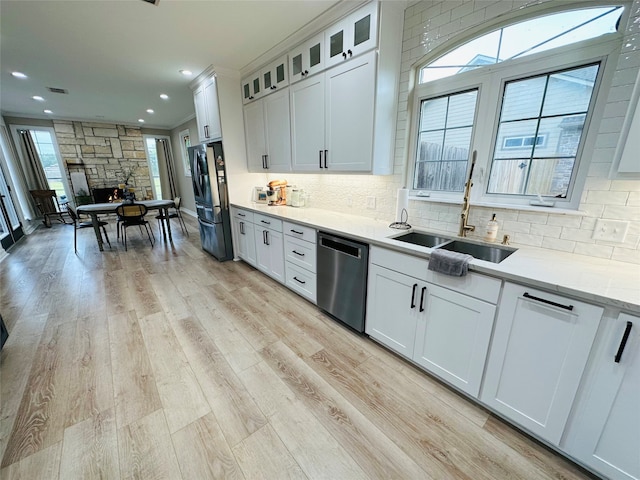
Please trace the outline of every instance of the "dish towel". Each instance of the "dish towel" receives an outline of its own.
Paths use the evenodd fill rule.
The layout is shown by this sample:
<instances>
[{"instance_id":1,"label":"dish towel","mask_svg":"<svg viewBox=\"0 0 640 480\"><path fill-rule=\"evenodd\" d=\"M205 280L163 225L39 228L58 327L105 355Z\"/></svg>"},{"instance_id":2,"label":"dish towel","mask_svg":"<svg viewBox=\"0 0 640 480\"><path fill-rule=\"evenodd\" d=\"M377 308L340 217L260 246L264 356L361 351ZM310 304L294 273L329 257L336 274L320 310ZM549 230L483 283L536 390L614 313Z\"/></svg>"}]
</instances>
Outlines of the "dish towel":
<instances>
[{"instance_id":1,"label":"dish towel","mask_svg":"<svg viewBox=\"0 0 640 480\"><path fill-rule=\"evenodd\" d=\"M463 276L467 274L469 262L475 258L470 255L446 250L440 249L435 249L431 254L428 266L429 270L453 276Z\"/></svg>"}]
</instances>

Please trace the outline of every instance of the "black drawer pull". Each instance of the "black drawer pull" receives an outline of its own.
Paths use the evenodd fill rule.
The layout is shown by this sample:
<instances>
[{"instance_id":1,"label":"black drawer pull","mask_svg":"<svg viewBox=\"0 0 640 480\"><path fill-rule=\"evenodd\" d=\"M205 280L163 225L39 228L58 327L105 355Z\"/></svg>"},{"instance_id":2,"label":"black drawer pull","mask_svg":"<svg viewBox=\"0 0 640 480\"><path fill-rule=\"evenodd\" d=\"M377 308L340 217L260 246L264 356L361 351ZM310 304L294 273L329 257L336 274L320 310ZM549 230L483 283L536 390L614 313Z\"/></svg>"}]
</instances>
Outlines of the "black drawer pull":
<instances>
[{"instance_id":1,"label":"black drawer pull","mask_svg":"<svg viewBox=\"0 0 640 480\"><path fill-rule=\"evenodd\" d=\"M425 287L423 287L421 292L421 296L420 303L419 311L422 312L424 311L424 303L423 305L425 293L427 288Z\"/></svg>"},{"instance_id":2,"label":"black drawer pull","mask_svg":"<svg viewBox=\"0 0 640 480\"><path fill-rule=\"evenodd\" d=\"M417 283L413 285L411 301L411 307L412 309L415 308L415 296L418 285Z\"/></svg>"},{"instance_id":3,"label":"black drawer pull","mask_svg":"<svg viewBox=\"0 0 640 480\"><path fill-rule=\"evenodd\" d=\"M270 222L268 221L261 220L261 224L262 223L269 225L270 225Z\"/></svg>"},{"instance_id":4,"label":"black drawer pull","mask_svg":"<svg viewBox=\"0 0 640 480\"><path fill-rule=\"evenodd\" d=\"M614 359L615 363L619 363L621 359L622 354L626 346L626 344L630 335L631 329L633 325L631 321L627 321L625 330L620 344L617 352Z\"/></svg>"},{"instance_id":5,"label":"black drawer pull","mask_svg":"<svg viewBox=\"0 0 640 480\"><path fill-rule=\"evenodd\" d=\"M298 279L298 278L294 276L293 279L301 284L306 284L306 282Z\"/></svg>"},{"instance_id":6,"label":"black drawer pull","mask_svg":"<svg viewBox=\"0 0 640 480\"><path fill-rule=\"evenodd\" d=\"M246 215L242 213L237 213L238 216L245 217Z\"/></svg>"},{"instance_id":7,"label":"black drawer pull","mask_svg":"<svg viewBox=\"0 0 640 480\"><path fill-rule=\"evenodd\" d=\"M304 253L300 253L295 250L292 250L292 254L293 253L299 256L304 257L305 255Z\"/></svg>"},{"instance_id":8,"label":"black drawer pull","mask_svg":"<svg viewBox=\"0 0 640 480\"><path fill-rule=\"evenodd\" d=\"M304 232L295 230L294 229L290 229L291 232L297 234L301 235L305 233Z\"/></svg>"},{"instance_id":9,"label":"black drawer pull","mask_svg":"<svg viewBox=\"0 0 640 480\"><path fill-rule=\"evenodd\" d=\"M574 305L565 305L555 302L534 296L530 295L527 291L523 295L523 297L543 303L547 304L564 309L570 311L574 309Z\"/></svg>"}]
</instances>

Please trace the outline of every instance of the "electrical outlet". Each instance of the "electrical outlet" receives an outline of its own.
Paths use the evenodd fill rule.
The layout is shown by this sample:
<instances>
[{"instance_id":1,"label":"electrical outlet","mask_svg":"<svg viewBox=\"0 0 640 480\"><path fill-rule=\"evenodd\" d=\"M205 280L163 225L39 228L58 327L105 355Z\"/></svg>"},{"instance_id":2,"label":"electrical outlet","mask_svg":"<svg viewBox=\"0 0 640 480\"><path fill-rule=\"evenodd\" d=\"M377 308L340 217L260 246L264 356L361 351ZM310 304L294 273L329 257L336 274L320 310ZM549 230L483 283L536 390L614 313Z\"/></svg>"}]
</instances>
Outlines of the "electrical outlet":
<instances>
[{"instance_id":1,"label":"electrical outlet","mask_svg":"<svg viewBox=\"0 0 640 480\"><path fill-rule=\"evenodd\" d=\"M367 209L370 209L375 210L376 206L376 197L374 196L367 196Z\"/></svg>"},{"instance_id":2,"label":"electrical outlet","mask_svg":"<svg viewBox=\"0 0 640 480\"><path fill-rule=\"evenodd\" d=\"M597 219L592 238L597 240L622 243L625 239L630 221L613 220Z\"/></svg>"}]
</instances>

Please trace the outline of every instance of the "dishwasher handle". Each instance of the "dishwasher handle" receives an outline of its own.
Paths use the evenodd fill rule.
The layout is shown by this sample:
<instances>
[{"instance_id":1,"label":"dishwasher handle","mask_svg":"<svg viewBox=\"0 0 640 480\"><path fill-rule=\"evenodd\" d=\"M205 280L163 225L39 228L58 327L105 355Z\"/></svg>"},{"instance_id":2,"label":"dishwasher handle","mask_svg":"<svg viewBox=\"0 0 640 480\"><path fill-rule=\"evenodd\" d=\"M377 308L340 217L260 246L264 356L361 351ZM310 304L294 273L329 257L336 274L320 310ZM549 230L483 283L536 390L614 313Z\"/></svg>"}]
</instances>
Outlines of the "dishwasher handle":
<instances>
[{"instance_id":1,"label":"dishwasher handle","mask_svg":"<svg viewBox=\"0 0 640 480\"><path fill-rule=\"evenodd\" d=\"M320 232L318 235L321 247L335 251L358 259L362 258L362 252L368 245L359 244L342 238L329 236Z\"/></svg>"}]
</instances>

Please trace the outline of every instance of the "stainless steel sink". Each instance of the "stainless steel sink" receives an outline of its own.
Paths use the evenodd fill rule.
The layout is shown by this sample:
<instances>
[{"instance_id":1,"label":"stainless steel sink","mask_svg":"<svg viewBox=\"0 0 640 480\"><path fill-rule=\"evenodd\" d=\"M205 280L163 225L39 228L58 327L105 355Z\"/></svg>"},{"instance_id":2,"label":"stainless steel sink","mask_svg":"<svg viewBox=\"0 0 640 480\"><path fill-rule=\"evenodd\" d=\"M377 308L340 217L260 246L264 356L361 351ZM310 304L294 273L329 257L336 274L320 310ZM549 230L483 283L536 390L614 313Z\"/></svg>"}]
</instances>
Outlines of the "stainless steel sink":
<instances>
[{"instance_id":1,"label":"stainless steel sink","mask_svg":"<svg viewBox=\"0 0 640 480\"><path fill-rule=\"evenodd\" d=\"M499 263L508 257L518 249L498 246L491 246L456 240L454 240L438 247L441 249L472 255L476 259L487 261L494 263Z\"/></svg>"},{"instance_id":2,"label":"stainless steel sink","mask_svg":"<svg viewBox=\"0 0 640 480\"><path fill-rule=\"evenodd\" d=\"M444 237L425 233L417 232L410 232L391 239L413 244L431 248L442 244L451 240L451 237Z\"/></svg>"}]
</instances>

